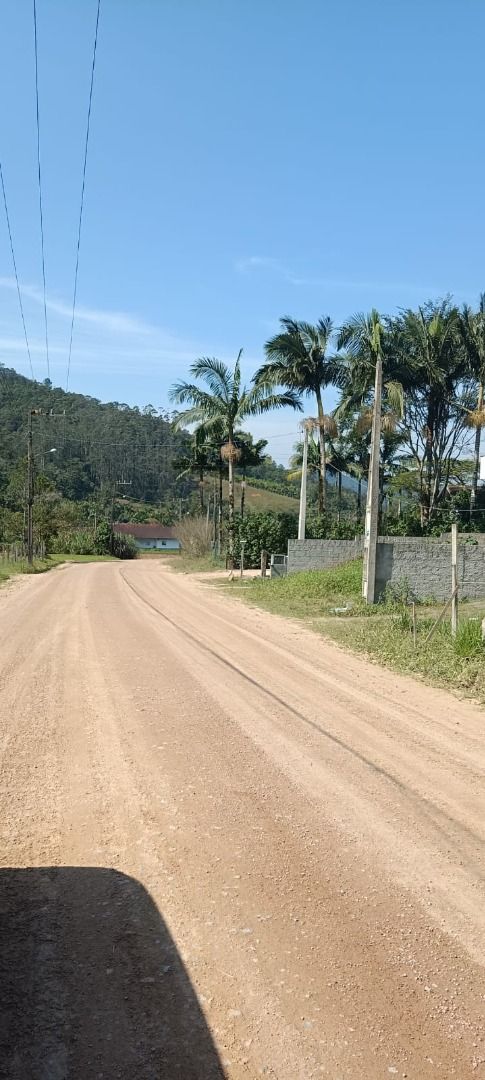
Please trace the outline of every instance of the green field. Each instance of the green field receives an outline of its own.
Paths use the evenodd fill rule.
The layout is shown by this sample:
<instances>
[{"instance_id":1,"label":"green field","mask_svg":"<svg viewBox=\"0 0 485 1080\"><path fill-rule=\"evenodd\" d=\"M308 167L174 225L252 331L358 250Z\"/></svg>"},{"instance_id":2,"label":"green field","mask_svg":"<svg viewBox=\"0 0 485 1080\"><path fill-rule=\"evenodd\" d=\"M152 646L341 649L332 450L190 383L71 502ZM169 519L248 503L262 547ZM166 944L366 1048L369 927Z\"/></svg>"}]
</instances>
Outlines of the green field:
<instances>
[{"instance_id":1,"label":"green field","mask_svg":"<svg viewBox=\"0 0 485 1080\"><path fill-rule=\"evenodd\" d=\"M298 515L299 509L299 499L247 485L246 489L245 506L247 510L258 511L291 512ZM208 477L204 484L206 501L214 491L214 481ZM235 481L235 508L239 510L241 494L241 482ZM223 480L223 498L226 505L228 498L228 482Z\"/></svg>"}]
</instances>

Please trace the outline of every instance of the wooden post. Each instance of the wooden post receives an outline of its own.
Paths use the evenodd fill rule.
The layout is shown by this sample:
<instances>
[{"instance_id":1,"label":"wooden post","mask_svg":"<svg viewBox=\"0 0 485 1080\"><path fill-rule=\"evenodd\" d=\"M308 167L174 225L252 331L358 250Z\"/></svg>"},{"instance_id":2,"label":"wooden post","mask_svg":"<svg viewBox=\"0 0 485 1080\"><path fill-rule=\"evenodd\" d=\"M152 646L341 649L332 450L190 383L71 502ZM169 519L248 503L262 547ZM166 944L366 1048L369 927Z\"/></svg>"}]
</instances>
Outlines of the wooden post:
<instances>
[{"instance_id":1,"label":"wooden post","mask_svg":"<svg viewBox=\"0 0 485 1080\"><path fill-rule=\"evenodd\" d=\"M416 648L417 638L416 610L416 605L414 601L412 603L412 620L413 642L414 648Z\"/></svg>"},{"instance_id":2,"label":"wooden post","mask_svg":"<svg viewBox=\"0 0 485 1080\"><path fill-rule=\"evenodd\" d=\"M452 581L452 594L453 596L451 610L451 633L454 638L456 636L458 624L458 572L457 568L458 554L458 525L453 523L451 527Z\"/></svg>"},{"instance_id":3,"label":"wooden post","mask_svg":"<svg viewBox=\"0 0 485 1080\"><path fill-rule=\"evenodd\" d=\"M261 550L261 577L264 578L266 577L267 567L268 552L265 550Z\"/></svg>"}]
</instances>

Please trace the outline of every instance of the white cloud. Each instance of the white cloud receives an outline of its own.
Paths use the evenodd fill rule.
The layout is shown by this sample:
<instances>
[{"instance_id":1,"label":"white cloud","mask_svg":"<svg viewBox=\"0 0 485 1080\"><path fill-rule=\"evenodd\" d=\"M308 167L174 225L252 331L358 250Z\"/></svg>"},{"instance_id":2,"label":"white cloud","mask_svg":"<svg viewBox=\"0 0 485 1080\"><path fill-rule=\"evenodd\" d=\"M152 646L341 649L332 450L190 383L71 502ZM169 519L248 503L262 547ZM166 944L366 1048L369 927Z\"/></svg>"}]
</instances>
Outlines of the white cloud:
<instances>
[{"instance_id":1,"label":"white cloud","mask_svg":"<svg viewBox=\"0 0 485 1080\"><path fill-rule=\"evenodd\" d=\"M76 306L75 318L76 322L92 324L109 333L147 335L153 333L155 328L128 313L102 310ZM63 318L70 320L72 316L72 306L57 298L47 297L46 303L47 309ZM37 286L22 284L21 288L22 298L26 297L35 303L43 306L43 293ZM0 277L0 287L16 291L17 286L14 278Z\"/></svg>"},{"instance_id":2,"label":"white cloud","mask_svg":"<svg viewBox=\"0 0 485 1080\"><path fill-rule=\"evenodd\" d=\"M278 276L295 287L322 288L338 288L344 290L364 290L413 292L422 296L443 294L443 290L435 286L393 281L354 280L340 277L299 276L279 260L269 256L262 256L254 255L237 259L234 265L237 272L244 274L266 270ZM457 291L454 295L463 295Z\"/></svg>"}]
</instances>

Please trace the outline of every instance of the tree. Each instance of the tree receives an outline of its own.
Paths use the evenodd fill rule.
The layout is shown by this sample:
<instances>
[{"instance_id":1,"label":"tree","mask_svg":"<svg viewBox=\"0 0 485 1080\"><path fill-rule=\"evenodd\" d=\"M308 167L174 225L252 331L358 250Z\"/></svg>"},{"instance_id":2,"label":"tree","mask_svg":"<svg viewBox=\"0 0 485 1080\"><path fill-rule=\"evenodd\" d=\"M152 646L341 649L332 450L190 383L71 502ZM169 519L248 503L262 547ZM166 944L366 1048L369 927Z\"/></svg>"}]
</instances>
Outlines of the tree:
<instances>
[{"instance_id":1,"label":"tree","mask_svg":"<svg viewBox=\"0 0 485 1080\"><path fill-rule=\"evenodd\" d=\"M473 399L473 381L460 332L460 316L457 308L447 299L436 303L430 302L416 311L406 310L392 323L393 348L408 365L413 377L406 386L402 426L403 436L415 460L419 472L421 516L424 525L429 525L433 514L446 495L453 462L459 457L466 441L467 421Z\"/></svg>"},{"instance_id":2,"label":"tree","mask_svg":"<svg viewBox=\"0 0 485 1080\"><path fill-rule=\"evenodd\" d=\"M248 389L241 382L241 360L242 350L240 350L233 370L216 358L203 357L195 361L190 370L195 379L199 379L207 388L184 381L176 382L170 392L170 399L177 404L189 403L189 408L176 417L176 426L191 425L202 426L210 436L211 429L222 429L224 439L221 454L228 464L229 480L229 561L232 568L234 562L235 525L234 520L234 466L238 458L238 449L235 442L235 435L238 428L249 417L263 414L277 408L288 406L301 410L301 404L298 395L292 388L283 393L275 393L267 384L257 384Z\"/></svg>"},{"instance_id":3,"label":"tree","mask_svg":"<svg viewBox=\"0 0 485 1080\"><path fill-rule=\"evenodd\" d=\"M485 421L484 404L485 360L485 292L480 295L478 312L474 313L468 305L464 305L460 318L459 327L471 374L476 378L478 385L476 407L469 415L469 425L475 428L474 451L474 466L472 474L470 498L470 519L475 508L480 467L480 448L482 427Z\"/></svg>"},{"instance_id":4,"label":"tree","mask_svg":"<svg viewBox=\"0 0 485 1080\"><path fill-rule=\"evenodd\" d=\"M241 431L236 433L235 441L240 453L238 461L238 466L242 473L240 504L240 509L241 519L244 515L246 480L247 469L261 465L264 459L264 451L267 445L267 440L262 439L254 442L252 435L249 433Z\"/></svg>"},{"instance_id":5,"label":"tree","mask_svg":"<svg viewBox=\"0 0 485 1080\"><path fill-rule=\"evenodd\" d=\"M214 467L214 460L213 445L209 442L206 430L201 426L194 433L191 439L190 453L176 462L177 467L181 470L178 475L177 479L193 474L197 474L199 493L200 513L204 513L204 481L205 473Z\"/></svg>"},{"instance_id":6,"label":"tree","mask_svg":"<svg viewBox=\"0 0 485 1080\"><path fill-rule=\"evenodd\" d=\"M279 386L285 387L300 396L306 395L315 397L317 409L320 463L319 470L319 513L324 514L326 502L326 424L328 419L324 413L323 390L331 384L340 385L342 378L342 368L338 357L328 357L327 352L333 329L331 319L325 315L315 325L285 317L280 320L282 330L265 344L267 362L260 367L255 376L256 385Z\"/></svg>"}]
</instances>

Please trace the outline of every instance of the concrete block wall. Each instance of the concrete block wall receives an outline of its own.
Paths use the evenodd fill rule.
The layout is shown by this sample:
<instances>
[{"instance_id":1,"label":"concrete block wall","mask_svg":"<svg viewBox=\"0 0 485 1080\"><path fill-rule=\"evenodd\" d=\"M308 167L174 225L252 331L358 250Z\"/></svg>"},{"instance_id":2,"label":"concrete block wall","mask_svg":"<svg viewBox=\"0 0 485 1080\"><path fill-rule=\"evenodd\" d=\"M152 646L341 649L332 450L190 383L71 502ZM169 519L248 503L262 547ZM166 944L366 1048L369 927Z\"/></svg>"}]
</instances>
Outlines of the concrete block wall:
<instances>
[{"instance_id":1,"label":"concrete block wall","mask_svg":"<svg viewBox=\"0 0 485 1080\"><path fill-rule=\"evenodd\" d=\"M378 595L382 595L388 585L397 586L405 582L417 599L433 598L440 601L448 598L451 593L451 542L443 539L400 537L381 537L378 542L376 572ZM483 546L466 541L460 537L458 548L458 574L459 594L463 597L485 597L485 550Z\"/></svg>"},{"instance_id":2,"label":"concrete block wall","mask_svg":"<svg viewBox=\"0 0 485 1080\"><path fill-rule=\"evenodd\" d=\"M305 570L328 569L350 561L360 556L363 551L363 536L352 540L288 540L288 573Z\"/></svg>"},{"instance_id":3,"label":"concrete block wall","mask_svg":"<svg viewBox=\"0 0 485 1080\"><path fill-rule=\"evenodd\" d=\"M396 587L406 584L417 599L427 599L446 600L451 594L451 542L447 539L418 538L410 537L379 537L376 564L377 594L382 597L388 585ZM288 544L288 573L310 570L328 569L342 564L363 555L363 537L358 537L354 540L290 540ZM472 543L460 537L458 552L458 579L460 595L464 597L485 597L485 545Z\"/></svg>"}]
</instances>

